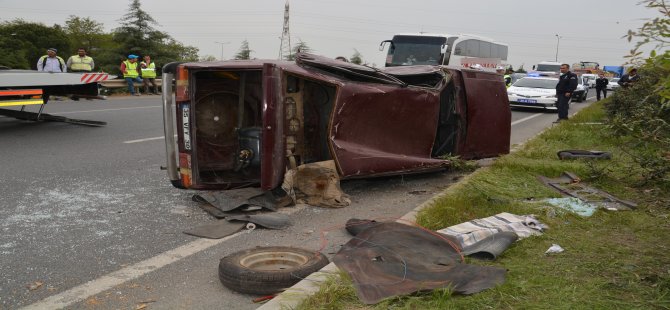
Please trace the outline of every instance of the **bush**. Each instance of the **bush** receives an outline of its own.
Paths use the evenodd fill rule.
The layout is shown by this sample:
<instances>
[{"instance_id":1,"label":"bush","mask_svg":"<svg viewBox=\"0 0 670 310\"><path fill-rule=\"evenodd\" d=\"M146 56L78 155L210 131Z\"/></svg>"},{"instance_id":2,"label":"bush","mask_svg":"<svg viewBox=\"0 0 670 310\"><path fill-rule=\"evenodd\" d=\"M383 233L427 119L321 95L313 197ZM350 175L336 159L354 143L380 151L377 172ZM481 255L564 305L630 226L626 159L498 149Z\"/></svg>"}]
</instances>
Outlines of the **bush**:
<instances>
[{"instance_id":1,"label":"bush","mask_svg":"<svg viewBox=\"0 0 670 310\"><path fill-rule=\"evenodd\" d=\"M641 79L633 86L619 89L605 106L610 122L610 128L615 135L623 138L621 146L624 151L633 157L642 170L646 181L658 180L664 182L670 181L668 174L670 170L670 96L668 96L668 78L670 74L670 51L660 55L652 55L639 70Z\"/></svg>"}]
</instances>

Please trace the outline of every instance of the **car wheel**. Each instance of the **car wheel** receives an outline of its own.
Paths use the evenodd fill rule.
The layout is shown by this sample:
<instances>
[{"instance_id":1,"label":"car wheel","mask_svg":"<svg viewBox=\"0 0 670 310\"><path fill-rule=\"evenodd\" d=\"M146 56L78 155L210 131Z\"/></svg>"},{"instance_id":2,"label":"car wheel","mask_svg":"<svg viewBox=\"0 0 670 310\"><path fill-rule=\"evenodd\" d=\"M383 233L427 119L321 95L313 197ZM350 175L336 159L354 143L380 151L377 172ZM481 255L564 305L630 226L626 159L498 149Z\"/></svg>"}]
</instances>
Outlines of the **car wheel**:
<instances>
[{"instance_id":1,"label":"car wheel","mask_svg":"<svg viewBox=\"0 0 670 310\"><path fill-rule=\"evenodd\" d=\"M330 262L322 253L291 247L275 246L277 247L258 247L237 252L222 258L219 265L219 278L223 285L235 291L242 293L264 295L277 293L295 284L312 273L319 270Z\"/></svg>"}]
</instances>

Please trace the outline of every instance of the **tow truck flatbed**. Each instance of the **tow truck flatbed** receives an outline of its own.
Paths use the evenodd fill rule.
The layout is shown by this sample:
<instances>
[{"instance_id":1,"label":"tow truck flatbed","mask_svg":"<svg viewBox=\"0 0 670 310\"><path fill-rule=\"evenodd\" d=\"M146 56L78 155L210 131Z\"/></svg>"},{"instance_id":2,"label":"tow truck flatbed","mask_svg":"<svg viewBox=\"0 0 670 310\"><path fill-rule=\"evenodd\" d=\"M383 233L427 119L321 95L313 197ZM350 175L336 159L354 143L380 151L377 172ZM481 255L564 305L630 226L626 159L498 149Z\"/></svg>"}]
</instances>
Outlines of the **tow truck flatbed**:
<instances>
[{"instance_id":1,"label":"tow truck flatbed","mask_svg":"<svg viewBox=\"0 0 670 310\"><path fill-rule=\"evenodd\" d=\"M39 72L28 70L0 70L0 115L26 121L38 121L61 122L89 126L105 126L107 122L75 119L43 113L44 107L48 103L50 95L68 96L72 95L82 98L105 99L98 95L98 82L114 78L106 73L57 73ZM24 110L26 105L40 105L39 113L29 112ZM2 107L21 106L21 110L15 110Z\"/></svg>"}]
</instances>

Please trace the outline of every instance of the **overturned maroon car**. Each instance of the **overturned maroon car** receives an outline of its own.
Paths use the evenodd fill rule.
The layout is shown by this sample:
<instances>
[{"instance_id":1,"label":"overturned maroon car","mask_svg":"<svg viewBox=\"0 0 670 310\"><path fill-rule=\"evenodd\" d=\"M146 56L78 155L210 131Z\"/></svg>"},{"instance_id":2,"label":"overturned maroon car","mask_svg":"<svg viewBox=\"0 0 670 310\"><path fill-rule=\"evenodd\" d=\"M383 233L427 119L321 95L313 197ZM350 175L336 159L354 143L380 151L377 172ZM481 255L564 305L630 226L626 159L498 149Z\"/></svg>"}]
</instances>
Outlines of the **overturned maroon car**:
<instances>
[{"instance_id":1,"label":"overturned maroon car","mask_svg":"<svg viewBox=\"0 0 670 310\"><path fill-rule=\"evenodd\" d=\"M501 76L495 73L445 66L411 66L376 69L309 54L298 53L295 62L268 60L248 60L168 64L163 70L163 81L176 80L174 97L171 83L163 83L163 102L169 177L175 187L197 189L230 189L253 186L266 190L278 188L286 171L304 164L334 160L338 176L343 179L414 173L443 169L449 166L449 155L469 159L498 156L509 152L511 117L506 90Z\"/></svg>"}]
</instances>

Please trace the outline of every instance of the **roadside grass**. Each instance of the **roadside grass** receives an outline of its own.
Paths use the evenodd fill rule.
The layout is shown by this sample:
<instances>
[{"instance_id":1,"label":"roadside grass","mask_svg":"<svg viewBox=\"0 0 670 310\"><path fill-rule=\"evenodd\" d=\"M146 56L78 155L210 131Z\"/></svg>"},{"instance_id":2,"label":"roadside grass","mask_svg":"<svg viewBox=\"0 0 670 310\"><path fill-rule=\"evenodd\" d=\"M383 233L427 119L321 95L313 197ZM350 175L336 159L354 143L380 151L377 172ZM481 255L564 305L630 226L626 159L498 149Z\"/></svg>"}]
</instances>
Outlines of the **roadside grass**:
<instances>
[{"instance_id":1,"label":"roadside grass","mask_svg":"<svg viewBox=\"0 0 670 310\"><path fill-rule=\"evenodd\" d=\"M633 163L632 156L616 147L627 142L620 138L612 137L601 122L606 118L600 102L583 110L569 121L550 128L514 153L497 159L492 166L480 169L446 191L447 195L419 213L417 221L422 226L435 230L463 222L504 212L519 214L533 214L550 227L543 235L520 240L494 262L485 262L467 258L466 263L504 267L508 270L506 282L498 287L468 296L451 295L448 289L391 298L373 306L367 306L358 302L350 280L346 278L333 280L316 294L300 305L298 309L670 309L670 184L646 182L642 177L643 171ZM639 203L635 211L597 211L592 217L583 217L541 204L540 199L561 196L538 181L537 176L557 177L564 171L574 172L585 182L621 198ZM578 160L560 161L556 152L566 149L604 150L612 152L613 160ZM559 244L566 250L562 253L549 255L543 253L553 244Z\"/></svg>"}]
</instances>

